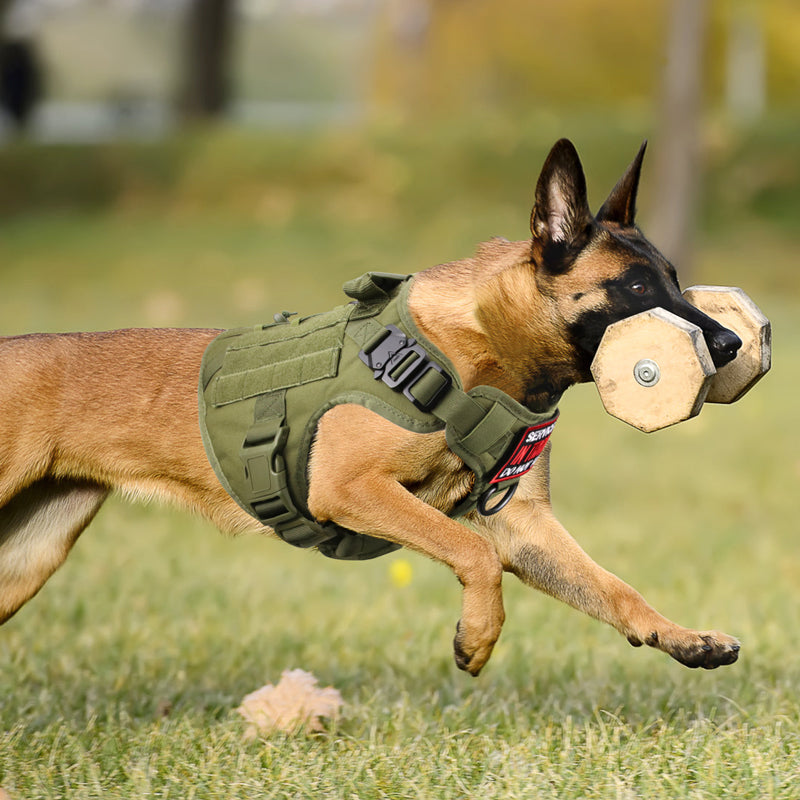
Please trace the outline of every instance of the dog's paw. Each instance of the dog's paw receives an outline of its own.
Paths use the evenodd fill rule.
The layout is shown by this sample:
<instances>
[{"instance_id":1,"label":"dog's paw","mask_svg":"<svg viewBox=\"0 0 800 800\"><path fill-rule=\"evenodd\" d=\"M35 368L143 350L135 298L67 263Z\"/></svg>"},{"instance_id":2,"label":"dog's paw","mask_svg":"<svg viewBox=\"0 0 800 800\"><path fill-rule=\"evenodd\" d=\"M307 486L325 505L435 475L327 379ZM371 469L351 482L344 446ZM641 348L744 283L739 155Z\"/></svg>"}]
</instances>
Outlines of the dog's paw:
<instances>
[{"instance_id":1,"label":"dog's paw","mask_svg":"<svg viewBox=\"0 0 800 800\"><path fill-rule=\"evenodd\" d=\"M454 656L455 662L458 668L471 674L473 677L477 677L488 660L493 648L493 644L487 647L479 648L472 650L467 646L467 638L460 619L456 626L456 634L453 641Z\"/></svg>"},{"instance_id":2,"label":"dog's paw","mask_svg":"<svg viewBox=\"0 0 800 800\"><path fill-rule=\"evenodd\" d=\"M714 669L720 666L728 665L737 661L740 649L740 643L734 638L726 634L714 631L692 632L690 641L680 641L667 651L671 656L686 666L692 668Z\"/></svg>"}]
</instances>

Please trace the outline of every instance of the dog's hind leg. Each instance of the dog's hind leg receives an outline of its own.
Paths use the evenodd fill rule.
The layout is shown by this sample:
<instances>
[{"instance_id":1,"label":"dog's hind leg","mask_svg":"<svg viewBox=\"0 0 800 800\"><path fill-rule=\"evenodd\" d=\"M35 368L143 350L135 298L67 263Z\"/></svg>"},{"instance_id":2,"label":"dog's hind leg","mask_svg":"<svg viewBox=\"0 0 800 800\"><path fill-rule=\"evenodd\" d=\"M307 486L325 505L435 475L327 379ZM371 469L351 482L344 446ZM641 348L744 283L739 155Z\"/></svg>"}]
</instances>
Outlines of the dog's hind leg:
<instances>
[{"instance_id":1,"label":"dog's hind leg","mask_svg":"<svg viewBox=\"0 0 800 800\"><path fill-rule=\"evenodd\" d=\"M69 479L59 480L47 477L38 480L15 494L0 509L0 623L5 622L28 600L35 595L46 581L63 562L78 537L94 517L109 493L107 488L92 482Z\"/></svg>"}]
</instances>

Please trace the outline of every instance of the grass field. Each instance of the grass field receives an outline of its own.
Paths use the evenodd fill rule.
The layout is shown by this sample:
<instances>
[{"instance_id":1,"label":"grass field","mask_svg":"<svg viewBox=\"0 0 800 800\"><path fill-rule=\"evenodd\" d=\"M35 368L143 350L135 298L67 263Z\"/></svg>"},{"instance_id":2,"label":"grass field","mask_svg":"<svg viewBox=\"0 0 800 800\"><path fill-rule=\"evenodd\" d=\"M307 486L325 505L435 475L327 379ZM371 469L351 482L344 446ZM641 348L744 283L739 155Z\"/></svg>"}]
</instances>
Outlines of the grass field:
<instances>
[{"instance_id":1,"label":"grass field","mask_svg":"<svg viewBox=\"0 0 800 800\"><path fill-rule=\"evenodd\" d=\"M774 371L734 407L711 407L686 424L647 437L606 416L591 385L569 391L554 438L553 495L559 517L595 559L634 585L663 613L684 625L719 628L742 638L739 663L712 673L691 671L649 649L632 650L615 632L505 578L507 623L492 660L477 680L455 669L450 644L459 610L459 584L444 568L407 552L356 565L335 562L257 537L225 538L202 522L168 509L110 501L45 589L0 631L0 783L14 800L105 798L798 798L800 782L800 675L797 524L798 456L796 377L800 368L796 221L800 206L786 126L776 125L718 155L707 191L714 202L700 237L695 281L742 284L774 322ZM502 131L464 143L443 134L426 146L338 134L323 140L254 142L229 134L153 149L0 154L0 205L7 215L0 229L0 333L152 325L240 325L263 319L282 308L315 311L337 302L340 282L367 269L410 271L471 252L473 243L492 235L525 236L533 183L551 136ZM243 741L244 723L234 711L243 696L297 666L344 695L345 713L325 736ZM570 128L583 153L595 206L634 151L643 130L596 132L585 142ZM400 557L410 561L413 581L400 589L390 578L390 565ZM8 198L10 173L30 194L17 208ZM781 178L772 194L757 165L766 163ZM749 190L731 197L738 174ZM103 192L86 176L106 176Z\"/></svg>"}]
</instances>

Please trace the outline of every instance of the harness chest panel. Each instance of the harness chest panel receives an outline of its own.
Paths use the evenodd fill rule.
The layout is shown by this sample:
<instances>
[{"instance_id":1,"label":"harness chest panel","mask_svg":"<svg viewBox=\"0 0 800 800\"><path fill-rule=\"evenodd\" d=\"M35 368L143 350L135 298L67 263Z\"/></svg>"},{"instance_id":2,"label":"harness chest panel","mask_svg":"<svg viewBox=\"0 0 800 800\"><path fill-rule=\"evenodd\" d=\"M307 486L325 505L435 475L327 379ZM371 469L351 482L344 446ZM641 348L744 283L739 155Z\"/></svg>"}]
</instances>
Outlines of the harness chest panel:
<instances>
[{"instance_id":1,"label":"harness chest panel","mask_svg":"<svg viewBox=\"0 0 800 800\"><path fill-rule=\"evenodd\" d=\"M319 418L329 409L344 402L362 405L404 428L420 434L445 430L448 445L476 475L472 493L450 513L457 517L477 508L489 514L478 502L484 492L515 484L543 449L549 432L534 435L554 422L553 413L534 414L494 387L478 387L465 394L456 371L445 355L419 333L408 310L407 299L412 277L370 273L345 285L345 292L356 301L322 314L250 328L225 331L209 344L202 362L199 391L200 426L207 455L224 487L240 506L288 542L303 547L316 547L331 558L369 559L397 549L397 545L331 524L319 525L307 509L309 453Z\"/></svg>"}]
</instances>

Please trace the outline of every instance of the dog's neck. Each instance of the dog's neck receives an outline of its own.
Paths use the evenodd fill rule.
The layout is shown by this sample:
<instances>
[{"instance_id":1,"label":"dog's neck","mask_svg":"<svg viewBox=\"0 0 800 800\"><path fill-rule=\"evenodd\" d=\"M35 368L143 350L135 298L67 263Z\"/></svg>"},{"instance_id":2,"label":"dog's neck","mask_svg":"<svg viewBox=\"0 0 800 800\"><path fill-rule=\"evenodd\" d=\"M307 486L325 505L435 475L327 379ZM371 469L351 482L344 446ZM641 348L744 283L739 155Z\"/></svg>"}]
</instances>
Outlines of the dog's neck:
<instances>
[{"instance_id":1,"label":"dog's neck","mask_svg":"<svg viewBox=\"0 0 800 800\"><path fill-rule=\"evenodd\" d=\"M496 239L482 245L475 257L434 267L417 275L409 296L409 308L421 332L446 354L453 363L466 390L478 385L493 385L533 411L543 411L553 406L570 385L585 380L575 363L574 350L554 321L554 309L537 287L534 269L530 263L530 242L512 242Z\"/></svg>"}]
</instances>

